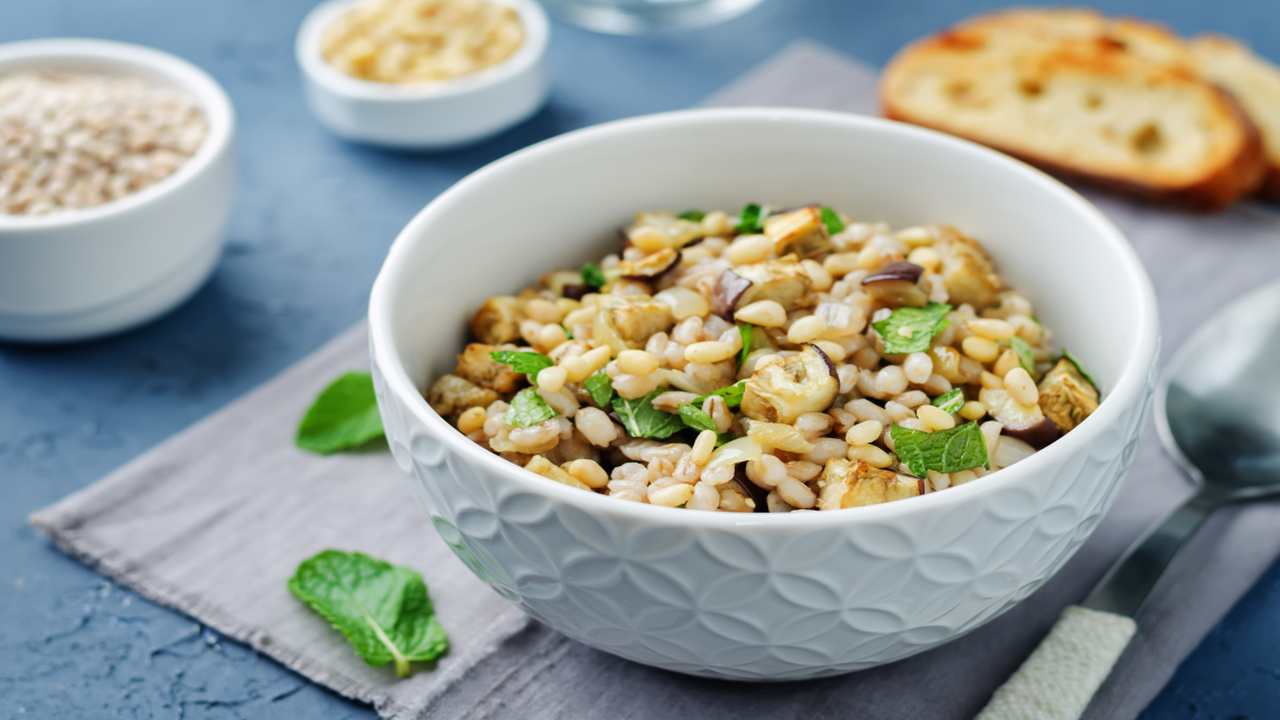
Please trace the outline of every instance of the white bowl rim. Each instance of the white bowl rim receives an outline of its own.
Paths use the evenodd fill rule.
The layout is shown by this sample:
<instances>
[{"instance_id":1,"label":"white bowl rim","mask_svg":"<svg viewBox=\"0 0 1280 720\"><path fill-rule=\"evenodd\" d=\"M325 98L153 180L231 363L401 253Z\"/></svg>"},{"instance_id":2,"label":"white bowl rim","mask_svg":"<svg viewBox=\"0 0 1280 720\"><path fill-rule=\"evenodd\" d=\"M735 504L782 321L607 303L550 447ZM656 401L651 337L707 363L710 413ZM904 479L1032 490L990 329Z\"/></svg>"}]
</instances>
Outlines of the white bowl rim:
<instances>
[{"instance_id":1,"label":"white bowl rim","mask_svg":"<svg viewBox=\"0 0 1280 720\"><path fill-rule=\"evenodd\" d=\"M374 283L370 299L369 328L372 347L389 393L395 394L422 424L453 452L525 490L543 495L591 514L625 516L636 522L682 523L695 528L751 527L755 530L809 530L856 522L888 519L931 507L956 508L969 498L1015 484L1089 449L1088 445L1119 422L1125 409L1141 402L1156 358L1158 320L1154 288L1134 249L1115 226L1081 195L1047 174L1023 162L972 142L927 129L879 118L830 111L758 107L754 108L698 109L639 116L576 130L535 144L494 161L468 175L425 206L397 236ZM608 137L702 123L745 121L834 125L906 135L920 142L947 145L981 162L995 163L1050 192L1088 224L1124 265L1124 273L1137 287L1137 331L1119 377L1093 414L1057 441L1016 464L960 486L894 502L833 511L778 513L697 512L625 501L555 483L515 465L470 440L431 409L400 361L390 323L391 300L411 274L402 267L414 237L424 236L420 229L456 204L475 187L513 167L532 163L563 148Z\"/></svg>"},{"instance_id":2,"label":"white bowl rim","mask_svg":"<svg viewBox=\"0 0 1280 720\"><path fill-rule=\"evenodd\" d=\"M207 135L199 149L168 177L122 198L87 208L62 210L45 215L19 216L0 213L0 241L6 240L5 230L59 229L83 225L126 213L169 194L206 170L230 143L235 127L234 109L225 91L208 73L182 58L160 50L136 44L89 38L51 38L0 44L0 66L11 64L38 69L43 61L84 60L102 59L158 72L173 82L176 87L192 95L204 112L208 125Z\"/></svg>"},{"instance_id":3,"label":"white bowl rim","mask_svg":"<svg viewBox=\"0 0 1280 720\"><path fill-rule=\"evenodd\" d=\"M396 84L372 82L349 76L333 67L321 57L320 44L324 29L342 12L360 0L327 0L311 10L301 24L295 40L295 53L298 64L307 75L333 93L353 99L400 103L446 98L484 90L529 70L546 51L550 33L548 17L535 0L492 0L515 9L525 30L525 40L515 54L496 65L443 82L424 84Z\"/></svg>"}]
</instances>

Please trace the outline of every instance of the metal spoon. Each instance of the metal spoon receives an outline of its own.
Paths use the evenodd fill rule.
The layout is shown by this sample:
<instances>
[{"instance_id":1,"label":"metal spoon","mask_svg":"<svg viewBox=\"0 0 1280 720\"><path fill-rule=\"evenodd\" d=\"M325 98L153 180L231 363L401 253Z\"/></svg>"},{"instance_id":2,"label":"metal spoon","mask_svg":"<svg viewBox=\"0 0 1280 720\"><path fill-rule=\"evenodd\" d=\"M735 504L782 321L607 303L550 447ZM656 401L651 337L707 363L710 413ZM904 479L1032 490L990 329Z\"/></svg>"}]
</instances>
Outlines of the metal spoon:
<instances>
[{"instance_id":1,"label":"metal spoon","mask_svg":"<svg viewBox=\"0 0 1280 720\"><path fill-rule=\"evenodd\" d=\"M1184 468L1198 492L1140 538L1118 560L1079 607L1069 607L1037 649L996 693L978 719L987 720L1022 717L1073 720L1081 715L1134 633L1134 617L1179 549L1192 537L1210 514L1224 505L1280 494L1280 284L1272 284L1254 292L1226 308L1201 329L1176 353L1166 370L1156 394L1157 427L1165 448Z\"/></svg>"}]
</instances>

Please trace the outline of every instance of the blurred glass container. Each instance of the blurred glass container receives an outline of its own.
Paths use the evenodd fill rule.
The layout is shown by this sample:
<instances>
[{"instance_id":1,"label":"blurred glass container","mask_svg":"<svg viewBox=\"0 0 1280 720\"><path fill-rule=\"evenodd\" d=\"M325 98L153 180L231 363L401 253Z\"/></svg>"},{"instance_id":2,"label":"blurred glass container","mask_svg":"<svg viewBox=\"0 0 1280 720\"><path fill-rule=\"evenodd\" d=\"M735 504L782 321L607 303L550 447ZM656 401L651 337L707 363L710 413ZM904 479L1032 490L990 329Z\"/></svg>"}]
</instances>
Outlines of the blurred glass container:
<instances>
[{"instance_id":1,"label":"blurred glass container","mask_svg":"<svg viewBox=\"0 0 1280 720\"><path fill-rule=\"evenodd\" d=\"M763 0L543 0L547 8L565 20L595 31L616 34L636 34L697 27L725 21L746 12L759 4Z\"/></svg>"}]
</instances>

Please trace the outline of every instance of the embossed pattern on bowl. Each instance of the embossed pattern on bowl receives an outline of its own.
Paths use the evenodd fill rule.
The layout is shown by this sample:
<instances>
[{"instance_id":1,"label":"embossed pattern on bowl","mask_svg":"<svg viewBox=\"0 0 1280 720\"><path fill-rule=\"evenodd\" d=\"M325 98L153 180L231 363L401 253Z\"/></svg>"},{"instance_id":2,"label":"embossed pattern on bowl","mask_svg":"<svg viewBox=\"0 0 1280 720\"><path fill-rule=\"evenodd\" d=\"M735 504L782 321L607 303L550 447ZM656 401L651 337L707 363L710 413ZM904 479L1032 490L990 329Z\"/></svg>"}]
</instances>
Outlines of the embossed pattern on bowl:
<instances>
[{"instance_id":1,"label":"embossed pattern on bowl","mask_svg":"<svg viewBox=\"0 0 1280 720\"><path fill-rule=\"evenodd\" d=\"M1149 401L1156 346L1154 297L1129 245L1083 199L1035 170L967 143L882 121L803 111L735 110L679 113L625 121L551 140L484 168L432 203L400 236L375 287L371 310L372 365L387 437L398 464L422 488L435 529L476 575L538 619L580 642L639 662L685 673L735 679L789 680L838 674L886 663L929 649L974 629L1034 592L1068 560L1104 515L1131 460ZM594 237L626 208L738 203L745 197L885 209L883 217L955 222L986 241L1015 283L1025 289L1076 354L1090 359L1108 394L1098 413L1054 445L1017 465L970 484L897 503L841 511L784 515L701 513L629 503L561 486L525 472L472 443L429 410L418 389L458 351L465 312L487 294L518 286L555 265L571 266L600 253L576 239ZM770 180L739 178L734 158L746 146L777 173ZM859 168L859 179L833 193L831 161ZM552 217L548 231L526 230L521 243L508 243L520 218ZM912 160L952 173L927 187L910 167ZM675 179L661 173L692 154L701 164ZM905 199L874 181L918 188ZM634 178L615 170L629 157ZM569 217L572 207L594 208Z\"/></svg>"}]
</instances>

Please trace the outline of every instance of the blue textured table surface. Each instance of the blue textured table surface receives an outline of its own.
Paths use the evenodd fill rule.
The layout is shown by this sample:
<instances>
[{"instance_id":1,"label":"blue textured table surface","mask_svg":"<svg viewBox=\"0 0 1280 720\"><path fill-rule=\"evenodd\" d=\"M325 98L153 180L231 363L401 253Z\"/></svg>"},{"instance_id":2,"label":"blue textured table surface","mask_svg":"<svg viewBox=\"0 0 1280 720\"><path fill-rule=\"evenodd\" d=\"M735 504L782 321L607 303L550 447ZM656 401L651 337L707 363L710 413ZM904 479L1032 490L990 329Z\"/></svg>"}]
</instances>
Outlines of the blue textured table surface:
<instances>
[{"instance_id":1,"label":"blue textured table surface","mask_svg":"<svg viewBox=\"0 0 1280 720\"><path fill-rule=\"evenodd\" d=\"M0 5L0 42L48 36L94 36L141 43L173 52L209 70L227 89L239 113L239 192L224 259L211 282L177 312L121 337L63 348L0 347L0 716L40 718L158 718L373 717L371 709L347 702L189 620L103 580L53 549L25 523L28 513L83 486L282 370L361 317L370 284L393 236L421 206L463 174L514 149L576 127L625 116L691 106L796 38L809 37L872 63L882 63L905 41L997 3L915 0L873 4L840 0L770 0L748 16L710 30L661 38L613 38L556 24L550 54L556 81L550 106L523 125L479 147L437 155L397 155L343 144L322 132L304 107L292 51L293 33L312 2L305 0L4 0ZM1280 703L1280 627L1280 567L1273 568L1204 642L1148 711L1148 717L1274 718ZM1217 31L1238 35L1272 58L1280 58L1280 21L1275 0L1134 2L1099 2L1110 11L1155 17L1184 32Z\"/></svg>"}]
</instances>

